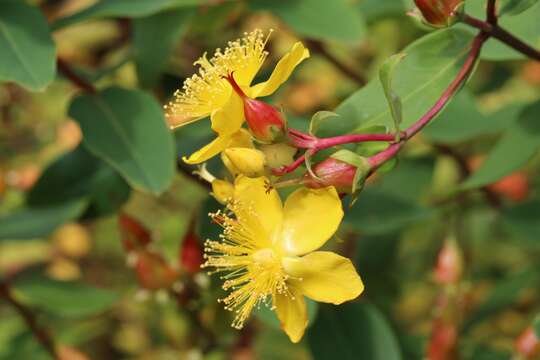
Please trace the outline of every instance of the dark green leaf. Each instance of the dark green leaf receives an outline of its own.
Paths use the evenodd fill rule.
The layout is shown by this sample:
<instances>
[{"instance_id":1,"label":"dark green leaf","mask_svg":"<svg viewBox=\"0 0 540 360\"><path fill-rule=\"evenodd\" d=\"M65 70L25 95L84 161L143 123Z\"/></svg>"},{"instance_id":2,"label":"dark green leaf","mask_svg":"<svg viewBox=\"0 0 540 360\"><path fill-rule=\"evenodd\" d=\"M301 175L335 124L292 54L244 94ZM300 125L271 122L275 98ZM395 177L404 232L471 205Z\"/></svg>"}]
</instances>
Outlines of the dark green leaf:
<instances>
[{"instance_id":1,"label":"dark green leaf","mask_svg":"<svg viewBox=\"0 0 540 360\"><path fill-rule=\"evenodd\" d=\"M411 202L402 199L392 194L370 188L367 188L362 191L356 204L345 214L345 222L362 233L367 234L382 234L392 232L412 223L418 222L430 217L434 213L426 208L421 207Z\"/></svg>"},{"instance_id":2,"label":"dark green leaf","mask_svg":"<svg viewBox=\"0 0 540 360\"><path fill-rule=\"evenodd\" d=\"M204 0L101 0L96 3L74 14L59 19L51 25L54 30L80 22L95 19L113 17L130 17L137 18L152 15L164 10L186 7L193 7L208 2Z\"/></svg>"},{"instance_id":3,"label":"dark green leaf","mask_svg":"<svg viewBox=\"0 0 540 360\"><path fill-rule=\"evenodd\" d=\"M537 281L540 275L538 269L531 269L511 275L499 282L483 303L478 306L466 320L463 327L463 333L469 330L478 323L493 315L499 311L513 304L521 292L523 290L531 286Z\"/></svg>"},{"instance_id":4,"label":"dark green leaf","mask_svg":"<svg viewBox=\"0 0 540 360\"><path fill-rule=\"evenodd\" d=\"M172 11L156 14L145 18L137 19L133 22L133 27L134 35L133 41L135 61L138 77L141 84L146 87L150 87L154 85L158 79L160 74L164 68L175 45L185 32L187 28L188 21L192 14L191 9L178 9ZM156 42L156 38L161 39Z\"/></svg>"},{"instance_id":5,"label":"dark green leaf","mask_svg":"<svg viewBox=\"0 0 540 360\"><path fill-rule=\"evenodd\" d=\"M328 40L334 40L348 42L358 42L365 36L365 25L359 11L345 0L335 0L331 1L323 0L299 0L285 1L263 0L251 0L250 5L256 9L261 10L267 10L281 18L290 28L300 35L315 39Z\"/></svg>"},{"instance_id":6,"label":"dark green leaf","mask_svg":"<svg viewBox=\"0 0 540 360\"><path fill-rule=\"evenodd\" d=\"M88 204L86 200L77 200L54 205L38 207L26 207L6 216L0 217L0 240L9 240L38 238L48 236L54 229L63 224L80 216Z\"/></svg>"},{"instance_id":7,"label":"dark green leaf","mask_svg":"<svg viewBox=\"0 0 540 360\"><path fill-rule=\"evenodd\" d=\"M387 321L377 308L369 304L361 303L346 303L338 307L324 304L320 308L316 323L308 330L308 340L314 360L356 360L360 359L379 360L393 360L402 359L402 354L395 336Z\"/></svg>"},{"instance_id":8,"label":"dark green leaf","mask_svg":"<svg viewBox=\"0 0 540 360\"><path fill-rule=\"evenodd\" d=\"M73 101L69 110L69 115L80 123L83 134L83 144L94 154L104 160L117 170L133 186L158 194L164 191L171 184L175 171L175 156L172 136L166 125L162 109L151 96L141 91L129 90L113 87L96 94L89 94L80 96Z\"/></svg>"},{"instance_id":9,"label":"dark green leaf","mask_svg":"<svg viewBox=\"0 0 540 360\"><path fill-rule=\"evenodd\" d=\"M27 203L32 206L44 206L87 197L89 203L90 211L95 215L104 215L114 210L127 200L130 190L128 185L111 167L89 153L82 145L73 151L64 155L47 167L30 192L27 199Z\"/></svg>"},{"instance_id":10,"label":"dark green leaf","mask_svg":"<svg viewBox=\"0 0 540 360\"><path fill-rule=\"evenodd\" d=\"M46 20L38 9L21 1L9 1L5 0L0 2L0 83L6 81L13 81L31 90L42 90L54 79L56 68L55 46L52 40Z\"/></svg>"},{"instance_id":11,"label":"dark green leaf","mask_svg":"<svg viewBox=\"0 0 540 360\"><path fill-rule=\"evenodd\" d=\"M522 111L516 124L510 128L499 142L495 146L491 151L482 166L460 186L464 189L470 189L490 184L515 171L524 166L537 151L540 146L540 123L538 120L538 114L540 110L540 101L529 106Z\"/></svg>"},{"instance_id":12,"label":"dark green leaf","mask_svg":"<svg viewBox=\"0 0 540 360\"><path fill-rule=\"evenodd\" d=\"M503 214L502 219L509 230L534 244L540 246L540 221L537 220L540 218L540 204L537 199L535 200L506 209Z\"/></svg>"},{"instance_id":13,"label":"dark green leaf","mask_svg":"<svg viewBox=\"0 0 540 360\"><path fill-rule=\"evenodd\" d=\"M469 49L472 35L469 31L455 29L446 29L428 35L414 42L403 51L407 55L396 70L394 81L394 91L402 96L404 127L409 126L424 114L440 96L459 71L461 64ZM378 80L374 80L344 101L335 111L342 116L337 120L331 119L323 124L320 132L326 136L339 135L346 133L357 132L363 128L378 125L392 128L393 121L384 94L382 86Z\"/></svg>"},{"instance_id":14,"label":"dark green leaf","mask_svg":"<svg viewBox=\"0 0 540 360\"><path fill-rule=\"evenodd\" d=\"M536 4L539 0L507 0L502 2L502 6L500 6L499 14L502 16L505 15L517 15L525 11Z\"/></svg>"},{"instance_id":15,"label":"dark green leaf","mask_svg":"<svg viewBox=\"0 0 540 360\"><path fill-rule=\"evenodd\" d=\"M33 277L14 283L13 287L18 297L27 304L40 308L57 316L72 317L84 317L94 315L102 312L108 309L114 305L118 299L118 295L110 290L101 289L77 282L63 282L41 277Z\"/></svg>"}]
</instances>

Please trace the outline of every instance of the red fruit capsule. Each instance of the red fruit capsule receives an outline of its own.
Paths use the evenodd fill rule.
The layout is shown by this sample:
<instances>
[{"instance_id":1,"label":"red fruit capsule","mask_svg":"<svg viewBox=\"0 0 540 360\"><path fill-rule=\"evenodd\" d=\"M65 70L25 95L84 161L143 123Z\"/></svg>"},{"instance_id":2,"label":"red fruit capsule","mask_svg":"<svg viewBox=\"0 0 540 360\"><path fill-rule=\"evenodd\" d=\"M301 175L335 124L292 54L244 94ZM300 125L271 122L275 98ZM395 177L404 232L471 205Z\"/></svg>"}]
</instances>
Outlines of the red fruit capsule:
<instances>
[{"instance_id":1,"label":"red fruit capsule","mask_svg":"<svg viewBox=\"0 0 540 360\"><path fill-rule=\"evenodd\" d=\"M425 20L429 23L433 25L440 26L444 26L448 24L450 19L455 15L454 12L458 6L464 0L415 0L415 4L421 12Z\"/></svg>"},{"instance_id":2,"label":"red fruit capsule","mask_svg":"<svg viewBox=\"0 0 540 360\"><path fill-rule=\"evenodd\" d=\"M316 176L317 175L318 179L313 178L309 173L305 175L304 184L306 187L315 188L320 188L330 186L334 186L338 192L350 192L352 188L355 175L357 171L357 167L345 162L330 157L315 165L312 170Z\"/></svg>"},{"instance_id":3,"label":"red fruit capsule","mask_svg":"<svg viewBox=\"0 0 540 360\"><path fill-rule=\"evenodd\" d=\"M285 122L280 112L274 107L262 101L254 99L248 97L239 86L234 79L233 74L229 74L226 78L233 88L236 93L243 99L244 115L252 135L257 139L263 142L270 143L285 135Z\"/></svg>"},{"instance_id":4,"label":"red fruit capsule","mask_svg":"<svg viewBox=\"0 0 540 360\"><path fill-rule=\"evenodd\" d=\"M142 251L137 254L137 258L135 266L135 271L139 283L141 287L150 290L166 289L172 287L173 283L177 280L179 275L178 271L171 267L161 255L147 251Z\"/></svg>"}]
</instances>

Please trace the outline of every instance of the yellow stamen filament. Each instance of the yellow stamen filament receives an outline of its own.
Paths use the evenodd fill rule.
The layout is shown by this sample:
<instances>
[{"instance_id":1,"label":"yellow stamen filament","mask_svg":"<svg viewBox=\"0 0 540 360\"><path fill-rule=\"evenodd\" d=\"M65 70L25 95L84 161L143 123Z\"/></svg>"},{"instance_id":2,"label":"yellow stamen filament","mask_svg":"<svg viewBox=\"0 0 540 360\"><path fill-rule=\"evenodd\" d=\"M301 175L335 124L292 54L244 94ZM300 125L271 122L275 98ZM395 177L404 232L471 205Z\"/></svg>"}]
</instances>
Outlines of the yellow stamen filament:
<instances>
[{"instance_id":1,"label":"yellow stamen filament","mask_svg":"<svg viewBox=\"0 0 540 360\"><path fill-rule=\"evenodd\" d=\"M206 261L203 267L214 269L213 273L220 272L227 273L221 277L225 280L223 290L230 290L229 295L219 301L225 303L225 309L236 312L232 326L238 329L242 328L254 307L258 307L262 304L268 306L272 296L278 294L290 294L286 284L288 276L283 270L281 264L281 255L272 246L271 240L267 238L262 230L258 215L248 206L237 203L230 203L228 206L229 212L220 212L210 215L214 221L223 227L224 231L221 237L222 241L213 241L207 240L205 244L205 255ZM237 215L233 218L231 212Z\"/></svg>"},{"instance_id":2,"label":"yellow stamen filament","mask_svg":"<svg viewBox=\"0 0 540 360\"><path fill-rule=\"evenodd\" d=\"M198 118L207 116L213 111L223 106L227 100L232 87L224 77L231 73L235 73L236 79L240 75L240 83L247 86L266 58L268 53L264 50L268 37L265 38L262 30L256 29L250 33L246 33L243 38L229 42L226 50L217 49L213 57L208 59L206 53L193 64L199 67L198 73L185 80L182 89L177 90L174 95L174 100L164 107L167 116L173 124L178 126Z\"/></svg>"}]
</instances>

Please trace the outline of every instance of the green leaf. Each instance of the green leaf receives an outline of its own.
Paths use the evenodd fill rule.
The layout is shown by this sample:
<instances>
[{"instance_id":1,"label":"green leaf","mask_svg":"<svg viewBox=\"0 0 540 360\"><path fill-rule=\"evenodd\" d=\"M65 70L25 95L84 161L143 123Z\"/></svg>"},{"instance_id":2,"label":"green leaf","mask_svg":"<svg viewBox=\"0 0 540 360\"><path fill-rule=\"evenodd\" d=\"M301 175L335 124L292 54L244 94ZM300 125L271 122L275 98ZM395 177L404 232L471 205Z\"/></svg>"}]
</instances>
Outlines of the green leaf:
<instances>
[{"instance_id":1,"label":"green leaf","mask_svg":"<svg viewBox=\"0 0 540 360\"><path fill-rule=\"evenodd\" d=\"M504 16L499 19L499 25L510 32L519 39L536 48L540 41L540 21L537 20L540 18L540 3L537 2L526 11L514 16ZM526 56L509 47L496 39L492 38L484 45L481 55L482 59L495 61L523 59ZM466 3L466 11L472 15L481 19L485 18L485 0L468 0Z\"/></svg>"},{"instance_id":2,"label":"green leaf","mask_svg":"<svg viewBox=\"0 0 540 360\"><path fill-rule=\"evenodd\" d=\"M128 17L137 18L152 15L162 11L178 8L187 7L192 7L209 2L205 0L101 0L96 3L76 13L59 19L52 24L53 31L79 22L96 19L112 17Z\"/></svg>"},{"instance_id":3,"label":"green leaf","mask_svg":"<svg viewBox=\"0 0 540 360\"><path fill-rule=\"evenodd\" d=\"M511 123L515 122L523 107L519 104L508 106L497 112L492 114L486 115L481 112L475 102L474 96L467 89L463 89L439 116L436 120L432 122L422 131L422 135L433 141L438 143L451 144L472 140L479 136L488 135L493 135L507 128Z\"/></svg>"},{"instance_id":4,"label":"green leaf","mask_svg":"<svg viewBox=\"0 0 540 360\"><path fill-rule=\"evenodd\" d=\"M160 13L147 17L136 19L133 23L133 42L135 62L138 77L139 81L143 86L148 87L155 85L171 54L177 42L183 35L187 29L188 21L192 14L191 9L178 9L176 10ZM156 36L159 36L160 41L156 41Z\"/></svg>"},{"instance_id":5,"label":"green leaf","mask_svg":"<svg viewBox=\"0 0 540 360\"><path fill-rule=\"evenodd\" d=\"M362 191L359 197L359 201L345 215L344 221L355 229L364 234L383 234L396 231L403 227L426 219L432 216L433 212L429 209L419 206L412 202L399 198L399 197L380 190L368 187Z\"/></svg>"},{"instance_id":6,"label":"green leaf","mask_svg":"<svg viewBox=\"0 0 540 360\"><path fill-rule=\"evenodd\" d=\"M502 217L501 218L506 226L511 232L516 234L531 242L533 244L540 246L540 223L538 220L540 217L540 203L536 200L534 200L505 209Z\"/></svg>"},{"instance_id":7,"label":"green leaf","mask_svg":"<svg viewBox=\"0 0 540 360\"><path fill-rule=\"evenodd\" d=\"M42 90L54 79L56 70L56 50L45 18L37 8L20 1L11 1L5 0L0 2L0 83L7 81L13 81L30 90Z\"/></svg>"},{"instance_id":8,"label":"green leaf","mask_svg":"<svg viewBox=\"0 0 540 360\"><path fill-rule=\"evenodd\" d=\"M403 60L406 55L404 53L400 53L391 56L384 62L379 71L379 79L383 87L384 93L387 100L391 115L394 122L394 129L397 134L400 130L400 125L402 122L402 102L400 97L393 89L392 83L396 66Z\"/></svg>"},{"instance_id":9,"label":"green leaf","mask_svg":"<svg viewBox=\"0 0 540 360\"><path fill-rule=\"evenodd\" d=\"M57 316L77 318L94 315L105 311L114 305L118 299L118 295L112 291L93 287L79 282L66 282L58 281L42 277L33 277L13 283L13 287L16 295L24 302L32 306L40 308Z\"/></svg>"},{"instance_id":10,"label":"green leaf","mask_svg":"<svg viewBox=\"0 0 540 360\"><path fill-rule=\"evenodd\" d=\"M77 97L72 103L69 109L69 115L80 124L83 134L83 144L95 155L103 159L119 172L132 186L158 194L167 189L171 183L175 172L175 156L172 136L166 125L162 109L151 96L141 91L121 89L116 87L112 87L96 94L88 94Z\"/></svg>"},{"instance_id":11,"label":"green leaf","mask_svg":"<svg viewBox=\"0 0 540 360\"><path fill-rule=\"evenodd\" d=\"M409 126L423 115L441 95L459 71L463 60L466 56L472 39L472 34L467 31L453 28L438 31L427 35L411 44L403 51L407 56L396 70L394 80L394 92L402 94L403 114L403 127ZM336 121L328 121L323 124L320 133L329 136L357 132L364 128L379 125L392 128L393 120L384 95L384 91L379 81L375 79L345 100L335 111L342 116Z\"/></svg>"},{"instance_id":12,"label":"green leaf","mask_svg":"<svg viewBox=\"0 0 540 360\"><path fill-rule=\"evenodd\" d=\"M534 286L540 275L538 269L530 269L514 274L513 274L498 282L498 284L488 296L486 300L476 308L464 323L462 331L465 332L469 331L473 326L509 306L513 304L523 289Z\"/></svg>"},{"instance_id":13,"label":"green leaf","mask_svg":"<svg viewBox=\"0 0 540 360\"><path fill-rule=\"evenodd\" d=\"M532 324L533 330L534 330L537 337L540 338L540 315L537 315L534 320Z\"/></svg>"},{"instance_id":14,"label":"green leaf","mask_svg":"<svg viewBox=\"0 0 540 360\"><path fill-rule=\"evenodd\" d=\"M320 306L319 312L316 323L308 330L308 341L314 360L355 360L359 359L380 360L398 360L403 358L396 338L388 322L380 311L372 305L364 303L346 303L337 307L325 304Z\"/></svg>"},{"instance_id":15,"label":"green leaf","mask_svg":"<svg viewBox=\"0 0 540 360\"><path fill-rule=\"evenodd\" d=\"M326 40L334 40L346 42L357 42L365 36L366 31L364 22L359 11L351 4L344 0L335 0L331 1L323 0L296 0L286 1L264 0L252 0L249 5L258 10L267 10L281 18L290 28L300 35L315 39Z\"/></svg>"},{"instance_id":16,"label":"green leaf","mask_svg":"<svg viewBox=\"0 0 540 360\"><path fill-rule=\"evenodd\" d=\"M517 15L527 10L538 2L538 0L506 0L500 8L499 12L500 16L507 15Z\"/></svg>"},{"instance_id":17,"label":"green leaf","mask_svg":"<svg viewBox=\"0 0 540 360\"><path fill-rule=\"evenodd\" d=\"M130 189L127 183L111 167L88 152L83 146L79 146L75 150L64 155L48 166L28 194L27 203L32 206L44 206L50 204L56 204L87 197L89 204L89 211L96 215L102 215L107 214L115 210L126 201L130 193Z\"/></svg>"},{"instance_id":18,"label":"green leaf","mask_svg":"<svg viewBox=\"0 0 540 360\"><path fill-rule=\"evenodd\" d=\"M312 117L309 126L309 132L311 135L315 135L321 124L321 123L329 118L339 116L339 115L333 112L329 111L317 111Z\"/></svg>"},{"instance_id":19,"label":"green leaf","mask_svg":"<svg viewBox=\"0 0 540 360\"><path fill-rule=\"evenodd\" d=\"M538 114L540 110L540 100L524 109L520 115L517 123L512 126L490 152L487 158L480 168L467 179L460 187L463 189L470 189L480 187L494 182L505 176L510 174L524 166L537 151L540 146L540 123L538 120Z\"/></svg>"},{"instance_id":20,"label":"green leaf","mask_svg":"<svg viewBox=\"0 0 540 360\"><path fill-rule=\"evenodd\" d=\"M25 207L13 213L0 218L0 240L21 240L46 237L59 226L80 216L88 204L84 199L47 206L37 207Z\"/></svg>"}]
</instances>

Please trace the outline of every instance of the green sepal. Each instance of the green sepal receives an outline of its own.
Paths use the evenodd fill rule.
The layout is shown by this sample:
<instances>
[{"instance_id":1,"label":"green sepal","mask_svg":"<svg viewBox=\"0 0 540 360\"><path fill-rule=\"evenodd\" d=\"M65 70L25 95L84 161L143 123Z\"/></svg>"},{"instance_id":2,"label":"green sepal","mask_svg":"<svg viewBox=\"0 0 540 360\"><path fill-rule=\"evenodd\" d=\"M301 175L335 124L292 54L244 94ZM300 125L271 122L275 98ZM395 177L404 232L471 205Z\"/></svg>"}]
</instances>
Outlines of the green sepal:
<instances>
[{"instance_id":1,"label":"green sepal","mask_svg":"<svg viewBox=\"0 0 540 360\"><path fill-rule=\"evenodd\" d=\"M392 83L396 66L405 58L406 54L400 53L390 57L384 62L379 71L379 76L390 110L393 119L396 136L396 141L399 141L400 126L403 120L402 101L398 94L393 90Z\"/></svg>"},{"instance_id":2,"label":"green sepal","mask_svg":"<svg viewBox=\"0 0 540 360\"><path fill-rule=\"evenodd\" d=\"M332 117L336 117L340 116L340 115L334 112L328 111L318 111L312 116L309 127L309 132L311 135L315 135L320 126L322 122Z\"/></svg>"}]
</instances>

